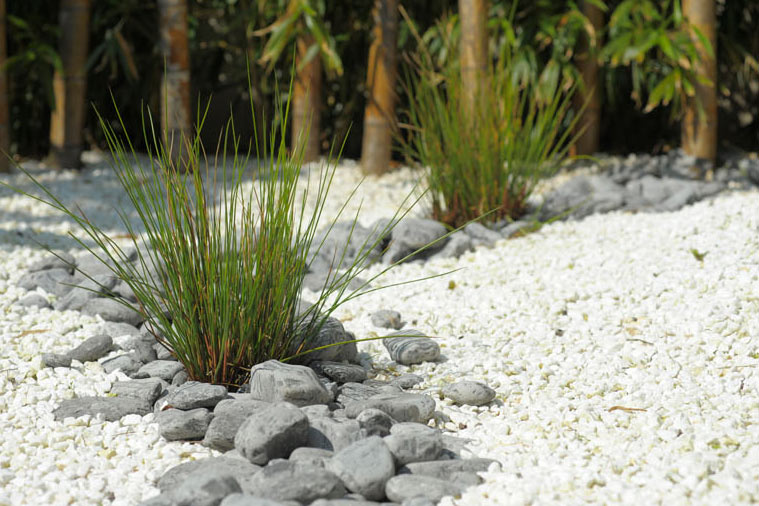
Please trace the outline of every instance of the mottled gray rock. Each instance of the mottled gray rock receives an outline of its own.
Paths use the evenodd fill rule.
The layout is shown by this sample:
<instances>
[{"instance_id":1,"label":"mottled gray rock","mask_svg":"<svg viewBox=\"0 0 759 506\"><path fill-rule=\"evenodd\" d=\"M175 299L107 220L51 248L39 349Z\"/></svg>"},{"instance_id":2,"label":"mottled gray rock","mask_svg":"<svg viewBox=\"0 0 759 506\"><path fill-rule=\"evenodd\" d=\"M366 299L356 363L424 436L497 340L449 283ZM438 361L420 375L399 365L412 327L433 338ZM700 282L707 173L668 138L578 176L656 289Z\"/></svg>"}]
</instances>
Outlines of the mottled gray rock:
<instances>
[{"instance_id":1,"label":"mottled gray rock","mask_svg":"<svg viewBox=\"0 0 759 506\"><path fill-rule=\"evenodd\" d=\"M545 199L541 214L541 220L546 220L555 217L571 210L571 217L581 218L597 212L607 212L621 207L625 204L624 188L606 176L596 175L589 176L578 176L573 178L548 194Z\"/></svg>"},{"instance_id":2,"label":"mottled gray rock","mask_svg":"<svg viewBox=\"0 0 759 506\"><path fill-rule=\"evenodd\" d=\"M308 431L307 446L316 448L320 448L333 451L339 451L353 443L361 438L360 427L359 423L355 420L340 420L327 417L310 417Z\"/></svg>"},{"instance_id":3,"label":"mottled gray rock","mask_svg":"<svg viewBox=\"0 0 759 506\"><path fill-rule=\"evenodd\" d=\"M176 506L176 503L173 499L170 494L160 494L149 499L141 502L140 502L138 506Z\"/></svg>"},{"instance_id":4,"label":"mottled gray rock","mask_svg":"<svg viewBox=\"0 0 759 506\"><path fill-rule=\"evenodd\" d=\"M117 284L118 280L113 274L102 274L93 277L92 279L85 279L76 286L72 287L69 291L54 304L55 309L59 311L70 310L81 310L90 300L108 295L113 287Z\"/></svg>"},{"instance_id":5,"label":"mottled gray rock","mask_svg":"<svg viewBox=\"0 0 759 506\"><path fill-rule=\"evenodd\" d=\"M379 502L360 499L361 496L357 494L348 494L345 498L335 499L320 499L314 502L309 506L397 506L395 503Z\"/></svg>"},{"instance_id":6,"label":"mottled gray rock","mask_svg":"<svg viewBox=\"0 0 759 506\"><path fill-rule=\"evenodd\" d=\"M62 401L57 409L53 412L56 420L62 420L68 417L77 417L85 415L102 415L106 421L116 421L128 414L137 414L143 416L151 412L153 408L151 404L139 399L131 397L82 397Z\"/></svg>"},{"instance_id":7,"label":"mottled gray rock","mask_svg":"<svg viewBox=\"0 0 759 506\"><path fill-rule=\"evenodd\" d=\"M228 393L227 388L221 385L214 385L207 383L193 381L189 381L170 392L166 399L167 403L174 408L182 410L190 410L198 408L213 408L222 400L226 398Z\"/></svg>"},{"instance_id":8,"label":"mottled gray rock","mask_svg":"<svg viewBox=\"0 0 759 506\"><path fill-rule=\"evenodd\" d=\"M36 306L41 309L46 308L50 308L53 306L48 302L47 298L37 293L31 293L18 300L15 304L22 307L31 307Z\"/></svg>"},{"instance_id":9,"label":"mottled gray rock","mask_svg":"<svg viewBox=\"0 0 759 506\"><path fill-rule=\"evenodd\" d=\"M403 435L426 434L436 434L440 435L440 431L437 429L421 423L413 422L401 422L393 425L390 430L390 433L394 435Z\"/></svg>"},{"instance_id":10,"label":"mottled gray rock","mask_svg":"<svg viewBox=\"0 0 759 506\"><path fill-rule=\"evenodd\" d=\"M502 235L478 222L474 222L466 225L463 230L477 245L483 245L492 246L498 241L502 239Z\"/></svg>"},{"instance_id":11,"label":"mottled gray rock","mask_svg":"<svg viewBox=\"0 0 759 506\"><path fill-rule=\"evenodd\" d=\"M373 436L356 442L334 455L327 465L327 468L336 474L350 491L360 494L367 499L376 501L381 500L385 497L385 485L395 472L392 454L380 437Z\"/></svg>"},{"instance_id":12,"label":"mottled gray rock","mask_svg":"<svg viewBox=\"0 0 759 506\"><path fill-rule=\"evenodd\" d=\"M413 257L413 259L424 259L444 247L447 238L443 239L447 231L444 225L434 220L415 218L405 218L392 230L392 237L389 247L383 255L383 263L391 264L399 261L421 248L436 241L436 243Z\"/></svg>"},{"instance_id":13,"label":"mottled gray rock","mask_svg":"<svg viewBox=\"0 0 759 506\"><path fill-rule=\"evenodd\" d=\"M110 373L119 370L125 374L130 376L137 372L142 365L142 363L137 361L132 354L124 354L105 360L101 364L106 373Z\"/></svg>"},{"instance_id":14,"label":"mottled gray rock","mask_svg":"<svg viewBox=\"0 0 759 506\"><path fill-rule=\"evenodd\" d=\"M464 491L464 487L458 484L428 476L407 474L395 476L388 480L385 490L387 497L391 500L400 503L413 498L420 496L424 497L435 503L436 503L446 496L460 495Z\"/></svg>"},{"instance_id":15,"label":"mottled gray rock","mask_svg":"<svg viewBox=\"0 0 759 506\"><path fill-rule=\"evenodd\" d=\"M311 404L326 404L334 398L321 383L313 370L305 366L285 364L275 360L270 360L254 366L251 370L250 393L253 398L269 402L286 401L301 407Z\"/></svg>"},{"instance_id":16,"label":"mottled gray rock","mask_svg":"<svg viewBox=\"0 0 759 506\"><path fill-rule=\"evenodd\" d=\"M19 278L17 285L22 288L32 291L38 288L42 288L46 292L61 297L71 289L70 285L75 282L75 278L65 269L57 268L35 272L27 272Z\"/></svg>"},{"instance_id":17,"label":"mottled gray rock","mask_svg":"<svg viewBox=\"0 0 759 506\"><path fill-rule=\"evenodd\" d=\"M430 256L430 258L457 258L465 253L474 249L474 244L472 238L463 231L457 231L450 235L444 247Z\"/></svg>"},{"instance_id":18,"label":"mottled gray rock","mask_svg":"<svg viewBox=\"0 0 759 506\"><path fill-rule=\"evenodd\" d=\"M70 367L72 362L70 357L64 354L48 353L43 353L41 359L42 357L42 363L47 367L55 368L56 367Z\"/></svg>"},{"instance_id":19,"label":"mottled gray rock","mask_svg":"<svg viewBox=\"0 0 759 506\"><path fill-rule=\"evenodd\" d=\"M152 345L153 349L156 354L156 360L176 360L173 354L171 349L166 344L157 342Z\"/></svg>"},{"instance_id":20,"label":"mottled gray rock","mask_svg":"<svg viewBox=\"0 0 759 506\"><path fill-rule=\"evenodd\" d=\"M427 395L401 392L393 394L380 394L365 400L351 402L345 405L346 411L346 415L350 418L355 418L364 410L370 408L378 409L386 413L398 422L412 422L427 423L432 417L435 407L435 403L433 399Z\"/></svg>"},{"instance_id":21,"label":"mottled gray rock","mask_svg":"<svg viewBox=\"0 0 759 506\"><path fill-rule=\"evenodd\" d=\"M313 405L304 406L300 408L309 418L309 420L313 418L324 417L328 418L332 417L332 413L327 405L317 404Z\"/></svg>"},{"instance_id":22,"label":"mottled gray rock","mask_svg":"<svg viewBox=\"0 0 759 506\"><path fill-rule=\"evenodd\" d=\"M137 296L127 282L121 281L114 286L112 290L114 294L132 302L137 302Z\"/></svg>"},{"instance_id":23,"label":"mottled gray rock","mask_svg":"<svg viewBox=\"0 0 759 506\"><path fill-rule=\"evenodd\" d=\"M532 225L529 221L523 220L518 220L507 224L499 230L500 234L505 238L511 238L519 235L527 231Z\"/></svg>"},{"instance_id":24,"label":"mottled gray rock","mask_svg":"<svg viewBox=\"0 0 759 506\"><path fill-rule=\"evenodd\" d=\"M219 402L214 409L214 417L207 430L203 440L203 444L208 447L224 452L234 449L234 438L243 422L252 414L268 407L268 403L261 401L250 399L227 399Z\"/></svg>"},{"instance_id":25,"label":"mottled gray rock","mask_svg":"<svg viewBox=\"0 0 759 506\"><path fill-rule=\"evenodd\" d=\"M324 228L317 233L312 243L310 257L314 258L310 266L312 272L324 272L330 270L337 270L348 267L360 257L364 252L368 252L368 261L378 259L387 243L379 238L385 225L375 226L368 228L352 221L341 221L334 224L330 229Z\"/></svg>"},{"instance_id":26,"label":"mottled gray rock","mask_svg":"<svg viewBox=\"0 0 759 506\"><path fill-rule=\"evenodd\" d=\"M401 504L401 506L435 506L436 502L429 499L429 498L422 496L417 496L404 500Z\"/></svg>"},{"instance_id":27,"label":"mottled gray rock","mask_svg":"<svg viewBox=\"0 0 759 506\"><path fill-rule=\"evenodd\" d=\"M316 467L326 467L326 464L335 452L321 448L307 447L300 447L293 450L288 459L293 462L297 462Z\"/></svg>"},{"instance_id":28,"label":"mottled gray rock","mask_svg":"<svg viewBox=\"0 0 759 506\"><path fill-rule=\"evenodd\" d=\"M440 355L440 346L432 338L424 337L423 333L414 329L406 329L391 333L382 341L392 360L400 364L407 365L417 364L436 360ZM407 337L392 337L394 336L409 336Z\"/></svg>"},{"instance_id":29,"label":"mottled gray rock","mask_svg":"<svg viewBox=\"0 0 759 506\"><path fill-rule=\"evenodd\" d=\"M101 261L90 252L86 252L76 257L76 270L85 273L91 277L104 274L113 274L113 270L109 266L112 262L108 259L102 253L98 252L99 256L107 261L109 263L107 264Z\"/></svg>"},{"instance_id":30,"label":"mottled gray rock","mask_svg":"<svg viewBox=\"0 0 759 506\"><path fill-rule=\"evenodd\" d=\"M391 393L387 388L366 383L346 383L340 386L338 390L337 402L346 405L351 402L365 400L376 395L384 393ZM400 391L400 389L396 387L396 391Z\"/></svg>"},{"instance_id":31,"label":"mottled gray rock","mask_svg":"<svg viewBox=\"0 0 759 506\"><path fill-rule=\"evenodd\" d=\"M388 414L381 410L370 408L362 411L357 415L356 420L366 436L375 436L384 437L390 434L391 427L396 423Z\"/></svg>"},{"instance_id":32,"label":"mottled gray rock","mask_svg":"<svg viewBox=\"0 0 759 506\"><path fill-rule=\"evenodd\" d=\"M246 494L235 493L224 498L220 504L220 506L284 506L284 503L270 499L267 499Z\"/></svg>"},{"instance_id":33,"label":"mottled gray rock","mask_svg":"<svg viewBox=\"0 0 759 506\"><path fill-rule=\"evenodd\" d=\"M315 361L308 365L317 373L327 377L339 384L350 382L361 382L367 379L367 373L365 369L359 365L339 362Z\"/></svg>"},{"instance_id":34,"label":"mottled gray rock","mask_svg":"<svg viewBox=\"0 0 759 506\"><path fill-rule=\"evenodd\" d=\"M305 342L296 340L293 345L293 351L297 350L302 345L301 351L312 349L348 341L354 339L350 333L346 332L341 322L335 318L329 317L324 320L315 337L311 337ZM355 342L333 346L320 350L309 353L297 358L297 363L307 365L315 361L326 361L341 362L345 361L354 363L357 362L357 348Z\"/></svg>"},{"instance_id":35,"label":"mottled gray rock","mask_svg":"<svg viewBox=\"0 0 759 506\"><path fill-rule=\"evenodd\" d=\"M371 314L371 321L374 326L378 327L398 330L402 328L403 324L400 312L393 310L384 309L376 311Z\"/></svg>"},{"instance_id":36,"label":"mottled gray rock","mask_svg":"<svg viewBox=\"0 0 759 506\"><path fill-rule=\"evenodd\" d=\"M144 379L138 379L127 381L117 381L112 384L110 393L119 396L137 398L151 405L153 405L158 398L167 387L167 383L158 378L148 378Z\"/></svg>"},{"instance_id":37,"label":"mottled gray rock","mask_svg":"<svg viewBox=\"0 0 759 506\"><path fill-rule=\"evenodd\" d=\"M398 474L413 474L429 476L444 480L450 481L459 473L476 473L488 471L489 467L494 464L500 466L497 461L491 459L477 458L471 459L443 460L428 462L420 462L407 464L398 469Z\"/></svg>"},{"instance_id":38,"label":"mottled gray rock","mask_svg":"<svg viewBox=\"0 0 759 506\"><path fill-rule=\"evenodd\" d=\"M241 484L246 493L254 496L272 499L280 501L297 501L303 504L307 504L319 498L339 498L344 496L346 492L341 480L333 473L323 468L311 466L303 463L283 460L283 461L272 462L248 480Z\"/></svg>"},{"instance_id":39,"label":"mottled gray rock","mask_svg":"<svg viewBox=\"0 0 759 506\"><path fill-rule=\"evenodd\" d=\"M186 370L182 370L176 373L172 379L171 384L178 387L186 384L189 380L189 375Z\"/></svg>"},{"instance_id":40,"label":"mottled gray rock","mask_svg":"<svg viewBox=\"0 0 759 506\"><path fill-rule=\"evenodd\" d=\"M275 458L287 458L294 448L305 445L308 437L308 419L302 411L290 403L280 402L267 407L250 415L239 428L234 440L235 448L252 463L262 465Z\"/></svg>"},{"instance_id":41,"label":"mottled gray rock","mask_svg":"<svg viewBox=\"0 0 759 506\"><path fill-rule=\"evenodd\" d=\"M192 476L193 479L187 479L180 483L170 494L172 498L178 506L218 506L225 496L235 493L240 493L242 490L238 482L232 473L228 471L214 470L210 470L204 473Z\"/></svg>"},{"instance_id":42,"label":"mottled gray rock","mask_svg":"<svg viewBox=\"0 0 759 506\"><path fill-rule=\"evenodd\" d=\"M72 359L83 363L96 361L109 353L113 346L113 341L111 337L107 335L102 334L88 338L78 346L66 354Z\"/></svg>"},{"instance_id":43,"label":"mottled gray rock","mask_svg":"<svg viewBox=\"0 0 759 506\"><path fill-rule=\"evenodd\" d=\"M416 374L409 373L405 373L400 376L392 380L389 384L397 386L403 389L409 389L423 382L424 378Z\"/></svg>"},{"instance_id":44,"label":"mottled gray rock","mask_svg":"<svg viewBox=\"0 0 759 506\"><path fill-rule=\"evenodd\" d=\"M60 251L58 252L51 252L41 259L33 263L28 270L30 272L36 272L54 269L60 269L67 270L70 274L77 263L74 257L68 253Z\"/></svg>"},{"instance_id":45,"label":"mottled gray rock","mask_svg":"<svg viewBox=\"0 0 759 506\"><path fill-rule=\"evenodd\" d=\"M420 432L409 432L392 434L384 438L384 441L393 455L397 467L398 467L414 462L420 462L433 461L438 459L443 449L442 439L440 434L436 432Z\"/></svg>"},{"instance_id":46,"label":"mottled gray rock","mask_svg":"<svg viewBox=\"0 0 759 506\"><path fill-rule=\"evenodd\" d=\"M174 376L185 367L181 363L174 361L160 360L156 360L142 366L134 376L136 378L158 377L170 383Z\"/></svg>"},{"instance_id":47,"label":"mottled gray rock","mask_svg":"<svg viewBox=\"0 0 759 506\"><path fill-rule=\"evenodd\" d=\"M165 409L156 413L155 420L159 425L161 434L167 441L184 440L198 440L203 438L208 427L214 415L205 408L199 408L187 411L176 409Z\"/></svg>"},{"instance_id":48,"label":"mottled gray rock","mask_svg":"<svg viewBox=\"0 0 759 506\"><path fill-rule=\"evenodd\" d=\"M156 486L164 493L169 492L174 489L184 481L189 478L193 478L211 472L226 472L232 475L240 482L249 479L262 468L244 460L222 456L219 457L212 457L195 460L180 464L170 469L164 473L158 481Z\"/></svg>"},{"instance_id":49,"label":"mottled gray rock","mask_svg":"<svg viewBox=\"0 0 759 506\"><path fill-rule=\"evenodd\" d=\"M126 336L139 336L140 332L138 328L127 323L119 322L105 322L102 326L102 332L105 334L110 336L115 339Z\"/></svg>"},{"instance_id":50,"label":"mottled gray rock","mask_svg":"<svg viewBox=\"0 0 759 506\"><path fill-rule=\"evenodd\" d=\"M446 386L442 389L443 395L458 404L480 406L489 403L495 398L496 394L495 390L482 383L473 381L460 381Z\"/></svg>"},{"instance_id":51,"label":"mottled gray rock","mask_svg":"<svg viewBox=\"0 0 759 506\"><path fill-rule=\"evenodd\" d=\"M144 320L141 314L113 299L107 298L96 298L90 300L82 307L81 312L86 315L92 316L99 315L105 320L128 323L132 325L137 326Z\"/></svg>"}]
</instances>

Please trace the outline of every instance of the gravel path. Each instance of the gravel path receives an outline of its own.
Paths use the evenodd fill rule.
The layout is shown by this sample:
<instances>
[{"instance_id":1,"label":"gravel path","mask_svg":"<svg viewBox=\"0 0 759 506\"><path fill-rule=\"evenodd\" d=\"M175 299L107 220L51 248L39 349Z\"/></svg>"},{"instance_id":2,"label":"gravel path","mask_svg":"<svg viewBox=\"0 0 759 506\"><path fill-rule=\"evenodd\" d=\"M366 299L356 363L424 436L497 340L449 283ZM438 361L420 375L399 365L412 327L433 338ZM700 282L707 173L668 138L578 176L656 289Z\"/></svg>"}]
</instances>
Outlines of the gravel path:
<instances>
[{"instance_id":1,"label":"gravel path","mask_svg":"<svg viewBox=\"0 0 759 506\"><path fill-rule=\"evenodd\" d=\"M465 254L462 258L401 266L382 279L385 284L461 268L448 276L370 294L342 307L336 316L360 338L382 332L371 324L369 314L379 309L397 309L412 326L441 338L444 360L412 367L389 367L388 375L411 371L427 378L421 389L432 393L455 379L481 380L497 390L497 401L483 408L459 407L438 399L439 426L471 440L471 453L500 460L503 472L486 474L486 483L468 490L460 499L443 499L443 505L622 503L729 504L759 502L759 374L759 191L729 193L670 214L611 214L545 226L540 232ZM13 284L23 271L45 253L31 238L70 249L65 233L72 228L51 210L0 189L0 475L0 504L134 504L158 493L152 484L164 471L182 461L218 453L196 444L164 442L150 416L129 415L118 422L80 419L69 424L53 422L52 410L66 397L105 394L121 373L105 374L97 363L76 369L41 369L40 353L66 351L94 333L102 321L73 312L20 308L12 304L27 293ZM107 170L89 168L82 179L39 169L37 173L69 202L78 202L116 234L123 234L109 206L124 199ZM412 186L408 170L366 180L348 216L363 196L362 223L390 215ZM332 195L346 195L358 179L354 163L339 168ZM387 354L377 342L360 344L382 370ZM340 203L334 198L325 213L332 216ZM21 184L21 177L3 175L3 180Z\"/></svg>"}]
</instances>

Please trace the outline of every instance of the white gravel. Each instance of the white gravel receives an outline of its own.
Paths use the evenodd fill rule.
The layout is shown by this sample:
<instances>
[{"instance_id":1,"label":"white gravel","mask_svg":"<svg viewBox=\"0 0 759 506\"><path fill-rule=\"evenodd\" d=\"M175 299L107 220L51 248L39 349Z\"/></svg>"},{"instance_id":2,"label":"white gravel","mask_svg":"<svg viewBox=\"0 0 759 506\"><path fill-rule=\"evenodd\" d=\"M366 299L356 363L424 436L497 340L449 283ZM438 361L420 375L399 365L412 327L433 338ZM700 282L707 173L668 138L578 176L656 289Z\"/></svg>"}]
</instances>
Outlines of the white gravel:
<instances>
[{"instance_id":1,"label":"white gravel","mask_svg":"<svg viewBox=\"0 0 759 506\"><path fill-rule=\"evenodd\" d=\"M382 333L370 323L369 313L384 308L399 310L408 324L439 337L445 360L410 368L389 364L378 341L360 344L389 375L412 371L427 378L421 389L435 393L445 383L461 379L481 380L497 390L497 400L487 408L458 407L439 399L439 426L471 441L471 454L499 459L504 470L485 474L486 482L443 505L620 503L731 504L759 502L759 192L729 193L670 214L612 214L545 226L542 231L453 259L401 266L383 278L385 284L461 268L448 276L374 293L347 304L336 315L360 338ZM27 267L45 254L32 237L56 247L72 248L64 233L74 229L53 211L0 188L0 504L99 504L132 505L157 493L153 483L167 469L185 460L216 454L198 444L165 442L151 416L129 416L116 423L81 418L71 423L53 422L52 411L60 400L75 396L104 394L121 373L105 374L97 364L50 370L40 368L41 352L64 352L90 336L103 322L77 313L21 308L12 304L27 293L14 284ZM108 169L90 168L81 176L53 173L39 166L34 172L69 202L79 202L114 234L124 234L110 207L125 200ZM412 173L403 171L363 182L362 223L390 215L412 186ZM340 200L359 179L355 165L347 161L338 171L327 215L333 214ZM2 176L3 181L25 184L20 176ZM690 249L706 254L700 262Z\"/></svg>"}]
</instances>

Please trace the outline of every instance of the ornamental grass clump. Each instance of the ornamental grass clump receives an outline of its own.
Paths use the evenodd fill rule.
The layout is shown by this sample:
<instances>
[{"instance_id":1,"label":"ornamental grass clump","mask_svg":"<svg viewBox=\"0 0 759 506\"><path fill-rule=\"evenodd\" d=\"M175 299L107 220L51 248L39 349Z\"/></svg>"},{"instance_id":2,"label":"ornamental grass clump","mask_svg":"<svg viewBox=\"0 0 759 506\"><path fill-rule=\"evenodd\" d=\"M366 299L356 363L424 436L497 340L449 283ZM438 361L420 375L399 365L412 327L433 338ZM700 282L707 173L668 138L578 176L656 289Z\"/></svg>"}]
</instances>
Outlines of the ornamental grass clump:
<instances>
[{"instance_id":1,"label":"ornamental grass clump","mask_svg":"<svg viewBox=\"0 0 759 506\"><path fill-rule=\"evenodd\" d=\"M518 80L507 44L497 62L484 74L473 105L456 62L446 63L443 69L437 69L431 56L423 48L412 60L413 71L408 74L406 89L410 96L408 114L409 135L402 143L407 157L422 166L424 186L428 188L432 217L455 228L483 216L486 221L510 220L518 218L525 213L527 200L541 179L555 174L566 156L575 120L568 117L575 86L563 87L559 84L549 91L533 82Z\"/></svg>"},{"instance_id":2,"label":"ornamental grass clump","mask_svg":"<svg viewBox=\"0 0 759 506\"><path fill-rule=\"evenodd\" d=\"M310 209L308 204L309 188L298 190L303 158L302 145L289 154L281 140L286 138L289 103L278 103L279 124L265 140L270 156L265 168L246 191L245 176L250 154L240 155L240 142L230 121L213 160L207 158L198 136L178 142L162 142L149 114L143 121L143 136L149 148L147 162L136 154L129 137L120 135L101 117L101 124L113 158L113 168L139 219L136 228L124 210L118 211L136 250L137 260L130 260L129 254L84 215L68 207L27 173L43 196L27 195L54 207L76 222L95 245L94 249L72 234L77 242L108 265L135 292L137 303L116 299L121 303L141 313L156 338L172 350L175 357L184 365L191 379L236 387L246 382L251 366L269 359L287 360L313 351L308 344L329 316L342 303L373 290L369 284L393 266L388 266L364 283L357 279L382 240L403 216L397 212L383 229L374 231L348 263L344 252L332 261L342 268L332 271L316 303L303 309L299 304L304 277L324 241L315 243L316 232L335 173L336 160L331 157L319 173ZM180 153L167 152L163 145L180 146Z\"/></svg>"}]
</instances>

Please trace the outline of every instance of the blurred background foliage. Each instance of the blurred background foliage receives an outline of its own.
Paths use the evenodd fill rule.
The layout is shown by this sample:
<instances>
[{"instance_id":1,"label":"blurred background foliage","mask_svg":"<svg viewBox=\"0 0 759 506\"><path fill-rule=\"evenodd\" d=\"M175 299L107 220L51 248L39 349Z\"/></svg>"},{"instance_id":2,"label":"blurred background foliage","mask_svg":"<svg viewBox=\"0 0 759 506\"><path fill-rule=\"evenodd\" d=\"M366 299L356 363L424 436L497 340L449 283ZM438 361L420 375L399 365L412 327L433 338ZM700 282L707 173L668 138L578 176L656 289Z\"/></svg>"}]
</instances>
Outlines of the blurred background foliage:
<instances>
[{"instance_id":1,"label":"blurred background foliage","mask_svg":"<svg viewBox=\"0 0 759 506\"><path fill-rule=\"evenodd\" d=\"M574 1L533 0L529 1L493 0L490 5L489 21L491 54L496 55L507 45L516 59L513 79L538 83L538 89L570 88L579 76L572 59L580 36L587 36L601 67L602 83L601 150L609 152L658 151L679 145L678 117L684 96L697 78L691 69L697 54L684 28L679 0L623 0L593 1L605 10L604 33L596 33ZM232 112L239 132L251 128L247 68L251 69L255 104L270 117L275 92L288 86L294 56L286 21L296 3L310 19L309 32L320 34L312 57L320 57L325 63L320 138L323 149L342 139L350 128L343 156L358 158L361 152L362 120L366 98L367 51L371 40L373 0L337 2L322 0L188 0L188 29L193 100L212 100L203 138L207 146L215 146L224 121ZM96 0L92 5L88 67L87 100L101 111L111 111L111 93L118 104L128 129L140 131L142 105L158 111L163 64L159 43L158 15L155 0ZM54 106L52 75L61 64L57 53L59 1L7 0L8 61L7 66L10 87L11 151L21 156L45 156L49 147L50 108ZM722 145L752 151L759 145L759 3L754 0L717 0L718 38L719 127ZM433 0L407 0L400 2L421 33L426 46L441 66L454 56L446 39L455 39L458 28L456 3ZM405 18L400 18L398 32L400 66L417 45ZM85 129L85 142L91 147L105 147L93 109L89 108ZM398 111L408 110L408 103L400 81Z\"/></svg>"}]
</instances>

